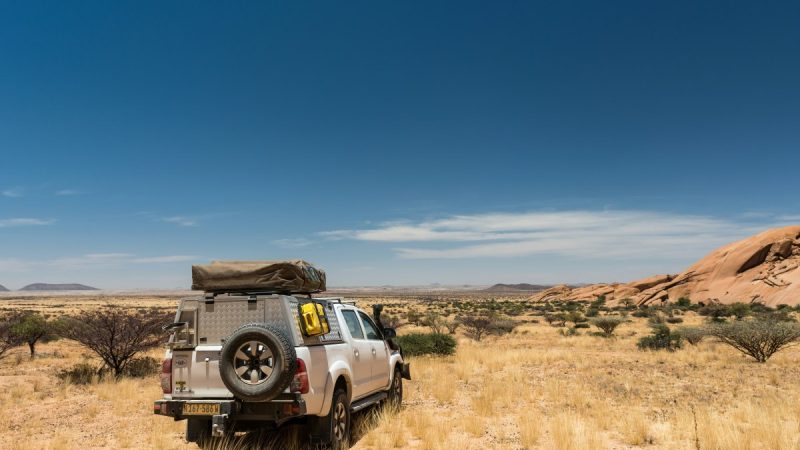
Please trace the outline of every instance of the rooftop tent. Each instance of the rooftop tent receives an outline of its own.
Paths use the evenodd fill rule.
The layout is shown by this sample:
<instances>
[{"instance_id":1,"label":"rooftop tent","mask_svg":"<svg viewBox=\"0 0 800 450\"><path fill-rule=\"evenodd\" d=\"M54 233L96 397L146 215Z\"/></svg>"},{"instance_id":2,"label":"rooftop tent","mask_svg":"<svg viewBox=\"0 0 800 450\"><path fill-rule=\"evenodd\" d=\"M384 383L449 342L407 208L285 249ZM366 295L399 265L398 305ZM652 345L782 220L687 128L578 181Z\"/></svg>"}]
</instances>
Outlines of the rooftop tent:
<instances>
[{"instance_id":1,"label":"rooftop tent","mask_svg":"<svg viewBox=\"0 0 800 450\"><path fill-rule=\"evenodd\" d=\"M288 261L214 261L210 264L192 266L192 289L210 292L263 292L289 294L301 293L305 294L326 291L326 277L325 272L302 260L290 260Z\"/></svg>"}]
</instances>

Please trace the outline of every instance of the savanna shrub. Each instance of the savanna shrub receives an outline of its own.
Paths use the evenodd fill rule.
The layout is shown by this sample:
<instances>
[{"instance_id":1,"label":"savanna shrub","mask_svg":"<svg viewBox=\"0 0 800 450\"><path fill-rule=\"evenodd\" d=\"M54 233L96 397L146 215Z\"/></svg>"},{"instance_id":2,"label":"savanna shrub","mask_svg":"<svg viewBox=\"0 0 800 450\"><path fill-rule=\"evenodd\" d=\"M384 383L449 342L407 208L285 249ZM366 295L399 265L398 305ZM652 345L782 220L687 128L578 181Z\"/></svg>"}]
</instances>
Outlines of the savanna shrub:
<instances>
[{"instance_id":1,"label":"savanna shrub","mask_svg":"<svg viewBox=\"0 0 800 450\"><path fill-rule=\"evenodd\" d=\"M146 356L139 358L134 358L130 360L123 370L123 377L144 378L159 373L161 369L161 363L153 357Z\"/></svg>"},{"instance_id":2,"label":"savanna shrub","mask_svg":"<svg viewBox=\"0 0 800 450\"><path fill-rule=\"evenodd\" d=\"M711 326L707 329L709 335L762 363L766 362L773 354L800 341L800 323L770 320L752 320L750 321L739 321Z\"/></svg>"},{"instance_id":3,"label":"savanna shrub","mask_svg":"<svg viewBox=\"0 0 800 450\"><path fill-rule=\"evenodd\" d=\"M682 337L679 333L671 331L668 326L661 324L653 325L653 330L651 334L640 339L637 345L640 350L664 350L673 351L682 347Z\"/></svg>"},{"instance_id":4,"label":"savanna shrub","mask_svg":"<svg viewBox=\"0 0 800 450\"><path fill-rule=\"evenodd\" d=\"M406 335L398 336L396 340L402 348L404 355L414 356L430 354L435 355L454 355L457 342L451 335L432 333L411 333Z\"/></svg>"},{"instance_id":5,"label":"savanna shrub","mask_svg":"<svg viewBox=\"0 0 800 450\"><path fill-rule=\"evenodd\" d=\"M75 365L68 369L63 370L56 374L58 378L65 382L81 385L86 385L103 379L107 372L105 369L100 369L88 363L83 362Z\"/></svg>"},{"instance_id":6,"label":"savanna shrub","mask_svg":"<svg viewBox=\"0 0 800 450\"><path fill-rule=\"evenodd\" d=\"M561 336L567 337L576 336L580 334L575 328L562 328L558 330L558 331Z\"/></svg>"},{"instance_id":7,"label":"savanna shrub","mask_svg":"<svg viewBox=\"0 0 800 450\"><path fill-rule=\"evenodd\" d=\"M655 312L651 314L650 314L648 318L648 324L653 325L664 324L665 322L665 316L659 312Z\"/></svg>"},{"instance_id":8,"label":"savanna shrub","mask_svg":"<svg viewBox=\"0 0 800 450\"><path fill-rule=\"evenodd\" d=\"M592 320L592 324L602 331L604 336L611 336L616 328L624 322L624 320L620 318L614 317L607 317L599 317Z\"/></svg>"},{"instance_id":9,"label":"savanna shrub","mask_svg":"<svg viewBox=\"0 0 800 450\"><path fill-rule=\"evenodd\" d=\"M707 330L703 328L695 327L681 327L677 331L689 344L694 345L698 345L708 334Z\"/></svg>"},{"instance_id":10,"label":"savanna shrub","mask_svg":"<svg viewBox=\"0 0 800 450\"><path fill-rule=\"evenodd\" d=\"M516 323L512 320L502 317L495 313L489 314L465 316L458 318L463 327L466 336L477 341L488 335L502 335L510 333L514 330Z\"/></svg>"}]
</instances>

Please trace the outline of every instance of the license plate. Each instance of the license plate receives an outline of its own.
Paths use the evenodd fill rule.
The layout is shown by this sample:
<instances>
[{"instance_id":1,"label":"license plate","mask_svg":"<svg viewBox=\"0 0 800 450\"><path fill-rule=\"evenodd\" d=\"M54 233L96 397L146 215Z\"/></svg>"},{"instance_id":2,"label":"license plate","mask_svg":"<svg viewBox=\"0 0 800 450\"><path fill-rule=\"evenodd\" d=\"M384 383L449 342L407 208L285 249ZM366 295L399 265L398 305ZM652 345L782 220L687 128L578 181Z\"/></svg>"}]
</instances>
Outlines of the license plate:
<instances>
[{"instance_id":1,"label":"license plate","mask_svg":"<svg viewBox=\"0 0 800 450\"><path fill-rule=\"evenodd\" d=\"M184 403L182 413L184 415L216 415L220 414L220 404L216 403Z\"/></svg>"}]
</instances>

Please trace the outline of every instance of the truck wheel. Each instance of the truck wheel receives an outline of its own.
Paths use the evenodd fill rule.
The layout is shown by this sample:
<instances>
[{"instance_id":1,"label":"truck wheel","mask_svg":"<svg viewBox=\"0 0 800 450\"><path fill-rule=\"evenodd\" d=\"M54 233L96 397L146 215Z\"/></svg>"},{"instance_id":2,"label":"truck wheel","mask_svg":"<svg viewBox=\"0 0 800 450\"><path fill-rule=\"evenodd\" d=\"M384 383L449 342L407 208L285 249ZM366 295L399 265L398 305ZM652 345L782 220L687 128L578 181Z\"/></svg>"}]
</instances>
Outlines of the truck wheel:
<instances>
[{"instance_id":1,"label":"truck wheel","mask_svg":"<svg viewBox=\"0 0 800 450\"><path fill-rule=\"evenodd\" d=\"M296 353L294 347L281 330L263 323L246 324L234 331L224 344L221 351L219 366L221 378L226 387L239 399L251 401L267 401L273 399L285 389L293 379L296 369Z\"/></svg>"},{"instance_id":2,"label":"truck wheel","mask_svg":"<svg viewBox=\"0 0 800 450\"><path fill-rule=\"evenodd\" d=\"M388 395L387 400L387 406L392 409L400 409L402 402L403 392L402 373L399 367L394 370L392 382L388 391L387 392Z\"/></svg>"},{"instance_id":3,"label":"truck wheel","mask_svg":"<svg viewBox=\"0 0 800 450\"><path fill-rule=\"evenodd\" d=\"M314 441L318 442L317 448L329 450L342 450L348 448L350 434L351 418L350 402L348 398L345 390L339 389L334 391L330 412L327 416L321 417L317 417L312 425L312 434Z\"/></svg>"}]
</instances>

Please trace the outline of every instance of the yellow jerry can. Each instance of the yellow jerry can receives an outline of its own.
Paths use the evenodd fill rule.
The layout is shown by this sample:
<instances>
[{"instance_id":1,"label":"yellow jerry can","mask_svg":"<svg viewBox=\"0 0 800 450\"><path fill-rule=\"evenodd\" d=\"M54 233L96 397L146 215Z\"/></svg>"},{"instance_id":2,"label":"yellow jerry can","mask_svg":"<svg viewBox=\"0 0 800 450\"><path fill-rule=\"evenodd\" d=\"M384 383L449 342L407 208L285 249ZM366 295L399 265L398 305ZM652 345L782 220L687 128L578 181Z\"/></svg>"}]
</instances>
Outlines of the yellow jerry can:
<instances>
[{"instance_id":1,"label":"yellow jerry can","mask_svg":"<svg viewBox=\"0 0 800 450\"><path fill-rule=\"evenodd\" d=\"M313 302L310 302L300 305L300 310L301 322L303 333L307 336L315 336L327 334L329 331L329 326L323 306L321 304Z\"/></svg>"}]
</instances>

